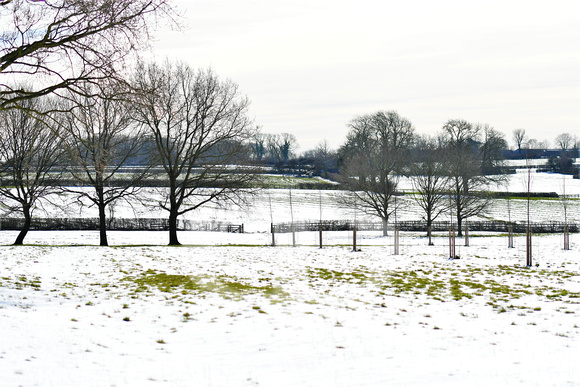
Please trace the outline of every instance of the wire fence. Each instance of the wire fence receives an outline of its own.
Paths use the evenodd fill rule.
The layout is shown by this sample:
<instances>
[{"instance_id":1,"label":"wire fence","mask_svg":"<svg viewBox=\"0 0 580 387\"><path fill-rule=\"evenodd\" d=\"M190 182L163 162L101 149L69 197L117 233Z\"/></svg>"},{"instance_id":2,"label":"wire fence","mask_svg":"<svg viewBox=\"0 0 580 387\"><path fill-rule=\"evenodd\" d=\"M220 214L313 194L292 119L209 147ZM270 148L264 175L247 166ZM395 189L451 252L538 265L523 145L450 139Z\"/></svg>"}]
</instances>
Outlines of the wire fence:
<instances>
[{"instance_id":1,"label":"wire fence","mask_svg":"<svg viewBox=\"0 0 580 387\"><path fill-rule=\"evenodd\" d=\"M30 230L99 230L99 218L34 218L31 223ZM169 222L167 218L113 218L107 220L107 230L130 231L165 231L169 230ZM207 231L237 233L244 233L244 224L234 224L217 221L205 222L200 222L188 220L178 220L178 230L183 231ZM0 218L0 229L5 230L20 230L24 225L24 219L20 218Z\"/></svg>"},{"instance_id":2,"label":"wire fence","mask_svg":"<svg viewBox=\"0 0 580 387\"><path fill-rule=\"evenodd\" d=\"M355 224L357 231L383 231L383 224L378 222L355 222L343 220L325 220L318 222L308 221L304 222L284 223L273 224L271 230L275 233L283 233L311 231L353 231ZM30 230L99 230L99 218L64 218L33 218ZM169 222L167 218L113 218L107 220L107 229L123 231L169 231ZM179 219L177 227L179 231L206 231L236 233L244 233L244 225L217 221L204 222ZM469 221L462 225L472 231L508 232L510 224L513 233L526 233L527 224L523 222L487 221ZM534 222L530 224L532 233L563 233L567 225L568 232L578 233L580 228L578 223L551 222ZM399 231L427 232L427 222L410 220L397 222L396 225ZM24 224L24 219L5 217L0 219L0 229L7 230L20 230ZM449 221L432 222L431 232L441 232L449 230L451 225ZM391 223L386 227L390 230L395 229L395 224Z\"/></svg>"},{"instance_id":3,"label":"wire fence","mask_svg":"<svg viewBox=\"0 0 580 387\"><path fill-rule=\"evenodd\" d=\"M355 224L357 231L383 231L383 223L369 222L355 222L339 220L326 220L319 222L306 222L280 223L272 225L272 231L275 233L283 233L311 231L353 231ZM484 221L467 221L462 227L466 226L471 231L508 232L511 224L513 233L525 233L528 225L524 222ZM539 222L529 223L533 233L560 233L564 232L566 225L569 232L575 233L579 232L579 225L575 223L568 223L554 221L550 222ZM424 221L401 221L396 223L398 230L403 231L408 231L427 232L427 223ZM431 232L448 231L452 225L449 221L432 222L431 228ZM396 225L392 223L388 225L388 230L393 230ZM456 223L453 227L457 228Z\"/></svg>"}]
</instances>

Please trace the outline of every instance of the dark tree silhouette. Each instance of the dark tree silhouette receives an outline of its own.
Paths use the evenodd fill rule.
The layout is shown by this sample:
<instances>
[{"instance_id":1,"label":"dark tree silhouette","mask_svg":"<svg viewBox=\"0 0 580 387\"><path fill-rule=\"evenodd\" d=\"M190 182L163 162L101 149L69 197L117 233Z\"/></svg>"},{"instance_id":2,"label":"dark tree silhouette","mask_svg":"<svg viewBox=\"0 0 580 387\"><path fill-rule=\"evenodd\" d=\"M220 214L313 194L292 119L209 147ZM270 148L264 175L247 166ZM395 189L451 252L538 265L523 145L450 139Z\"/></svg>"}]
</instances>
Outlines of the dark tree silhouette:
<instances>
[{"instance_id":1,"label":"dark tree silhouette","mask_svg":"<svg viewBox=\"0 0 580 387\"><path fill-rule=\"evenodd\" d=\"M393 111L384 112L380 111L374 114L357 117L351 121L346 143L342 146L339 152L342 163L341 168L341 174L344 182L352 193L349 200L354 196L361 210L380 217L383 223L383 234L387 235L387 226L389 218L395 210L394 197L400 176L408 172L406 167L409 163L410 149L414 139L414 128L410 121Z\"/></svg>"},{"instance_id":2,"label":"dark tree silhouette","mask_svg":"<svg viewBox=\"0 0 580 387\"><path fill-rule=\"evenodd\" d=\"M98 91L88 83L85 95L98 94L98 98L71 95L71 101L75 101L71 109L72 114L68 114L64 123L67 134L66 147L72 168L68 169L78 186L65 188L67 191L75 193L79 199L84 198L97 207L99 216L100 246L108 246L106 209L117 201L135 198L140 189L140 182L149 175L150 166L128 171L122 169L129 166L132 160L139 156L143 157L148 150L144 130L135 127L133 103L127 89L120 83L110 80L101 84ZM119 172L123 172L123 179L116 179ZM92 191L85 188L92 187Z\"/></svg>"},{"instance_id":3,"label":"dark tree silhouette","mask_svg":"<svg viewBox=\"0 0 580 387\"><path fill-rule=\"evenodd\" d=\"M139 94L136 106L138 118L155 139L159 163L163 168L168 181L165 200L159 205L169 213L169 245L178 245L177 228L178 217L209 202L232 202L239 205L244 187L257 178L255 172L246 168L236 170L233 166L236 162L240 163L248 154L247 149L254 135L254 128L247 115L249 100L240 94L237 85L228 80L222 81L210 70L194 70L186 65L166 62L162 65L156 64L140 65L136 72L134 86Z\"/></svg>"},{"instance_id":4,"label":"dark tree silhouette","mask_svg":"<svg viewBox=\"0 0 580 387\"><path fill-rule=\"evenodd\" d=\"M446 204L448 181L444 160L444 150L436 139L427 137L418 138L415 148L415 155L411 168L411 175L415 193L414 199L424 212L428 235L428 244L432 246L431 233L431 227L436 218L448 208Z\"/></svg>"},{"instance_id":5,"label":"dark tree silhouette","mask_svg":"<svg viewBox=\"0 0 580 387\"><path fill-rule=\"evenodd\" d=\"M25 109L0 109L0 195L9 200L5 205L12 211L20 212L24 217L24 224L18 235L14 244L19 245L23 244L25 237L30 229L33 212L40 201L55 192L55 186L61 173L56 167L62 162L63 148L59 128L55 125L54 114L34 115L30 112L49 110L53 108L54 102L45 98L22 102Z\"/></svg>"}]
</instances>

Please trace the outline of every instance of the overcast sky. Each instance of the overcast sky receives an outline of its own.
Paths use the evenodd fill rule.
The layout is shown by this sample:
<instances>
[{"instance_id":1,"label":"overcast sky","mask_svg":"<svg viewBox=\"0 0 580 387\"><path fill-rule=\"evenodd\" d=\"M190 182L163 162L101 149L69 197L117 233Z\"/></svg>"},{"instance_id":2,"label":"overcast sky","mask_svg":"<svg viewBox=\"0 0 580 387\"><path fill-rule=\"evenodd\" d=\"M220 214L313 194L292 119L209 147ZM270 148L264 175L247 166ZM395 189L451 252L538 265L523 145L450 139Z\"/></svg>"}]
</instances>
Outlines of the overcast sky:
<instances>
[{"instance_id":1,"label":"overcast sky","mask_svg":"<svg viewBox=\"0 0 580 387\"><path fill-rule=\"evenodd\" d=\"M161 59L167 57L186 61L194 67L212 67L219 76L235 81L252 102L251 115L264 133L291 132L297 137L301 151L309 150L325 139L334 149L342 144L348 131L347 124L355 116L383 110L393 110L412 121L419 133L435 134L448 119L462 119L489 124L505 133L511 145L513 128L524 128L532 138L553 140L558 133L569 132L580 136L580 3L576 0L505 0L501 1L429 0L401 1L351 0L178 0L177 4L186 9L185 18L188 28L181 32L162 32L157 35L155 54Z\"/></svg>"}]
</instances>

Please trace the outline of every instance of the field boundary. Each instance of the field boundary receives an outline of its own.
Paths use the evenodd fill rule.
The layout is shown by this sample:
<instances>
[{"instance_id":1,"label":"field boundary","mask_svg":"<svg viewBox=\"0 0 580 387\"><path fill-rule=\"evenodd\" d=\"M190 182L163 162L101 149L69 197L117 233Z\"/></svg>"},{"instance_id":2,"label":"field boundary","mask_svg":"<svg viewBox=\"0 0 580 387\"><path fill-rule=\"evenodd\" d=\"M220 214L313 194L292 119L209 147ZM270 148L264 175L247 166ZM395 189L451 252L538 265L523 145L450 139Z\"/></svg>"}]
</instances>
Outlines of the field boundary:
<instances>
[{"instance_id":1,"label":"field boundary","mask_svg":"<svg viewBox=\"0 0 580 387\"><path fill-rule=\"evenodd\" d=\"M339 220L326 220L321 222L305 222L283 223L274 224L272 230L276 233L282 233L310 231L352 231L356 225L357 231L380 231L384 229L382 223L374 222L355 222ZM508 232L511 224L513 233L526 233L526 222L485 221L467 221L467 226L470 231ZM535 222L530 224L533 233L563 233L567 223L561 222L553 221L551 222ZM401 231L412 231L427 232L427 225L425 221L401 221L396 223L396 227ZM450 228L450 221L438 221L432 223L431 231L435 232L442 231L448 231ZM579 224L569 222L567 225L569 232L575 233L579 232ZM390 223L387 228L392 231L395 227L395 224ZM453 227L457 228L456 223Z\"/></svg>"},{"instance_id":2,"label":"field boundary","mask_svg":"<svg viewBox=\"0 0 580 387\"><path fill-rule=\"evenodd\" d=\"M99 230L99 218L62 218L36 218L32 219L30 230ZM107 220L107 230L116 231L165 231L169 230L169 222L167 218L113 218ZM244 224L235 224L217 221L204 222L178 219L178 230L183 231L210 231L219 232L244 233ZM20 230L24 224L24 218L0 218L0 230Z\"/></svg>"}]
</instances>

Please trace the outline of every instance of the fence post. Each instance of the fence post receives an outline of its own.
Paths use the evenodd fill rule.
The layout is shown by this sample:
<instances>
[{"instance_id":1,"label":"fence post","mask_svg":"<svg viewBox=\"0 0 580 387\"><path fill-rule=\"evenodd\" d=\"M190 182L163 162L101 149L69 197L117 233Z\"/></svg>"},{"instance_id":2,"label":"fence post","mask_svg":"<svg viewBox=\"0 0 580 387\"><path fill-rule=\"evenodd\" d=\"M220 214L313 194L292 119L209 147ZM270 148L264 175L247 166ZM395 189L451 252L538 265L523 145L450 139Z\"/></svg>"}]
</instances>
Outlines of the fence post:
<instances>
[{"instance_id":1,"label":"fence post","mask_svg":"<svg viewBox=\"0 0 580 387\"><path fill-rule=\"evenodd\" d=\"M394 231L394 255L399 255L399 228L396 224Z\"/></svg>"},{"instance_id":2,"label":"fence post","mask_svg":"<svg viewBox=\"0 0 580 387\"><path fill-rule=\"evenodd\" d=\"M526 232L526 266L531 267L532 265L532 231L530 226L528 226Z\"/></svg>"},{"instance_id":3,"label":"fence post","mask_svg":"<svg viewBox=\"0 0 580 387\"><path fill-rule=\"evenodd\" d=\"M275 228L273 223L271 223L271 234L272 238L271 245L273 248L276 244L275 243Z\"/></svg>"},{"instance_id":4,"label":"fence post","mask_svg":"<svg viewBox=\"0 0 580 387\"><path fill-rule=\"evenodd\" d=\"M449 232L449 259L455 259L456 256L455 251L455 236L454 229L453 225L450 225Z\"/></svg>"}]
</instances>

